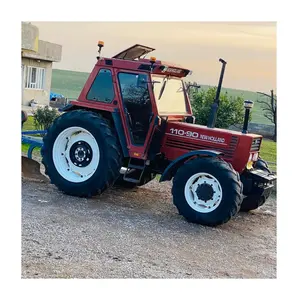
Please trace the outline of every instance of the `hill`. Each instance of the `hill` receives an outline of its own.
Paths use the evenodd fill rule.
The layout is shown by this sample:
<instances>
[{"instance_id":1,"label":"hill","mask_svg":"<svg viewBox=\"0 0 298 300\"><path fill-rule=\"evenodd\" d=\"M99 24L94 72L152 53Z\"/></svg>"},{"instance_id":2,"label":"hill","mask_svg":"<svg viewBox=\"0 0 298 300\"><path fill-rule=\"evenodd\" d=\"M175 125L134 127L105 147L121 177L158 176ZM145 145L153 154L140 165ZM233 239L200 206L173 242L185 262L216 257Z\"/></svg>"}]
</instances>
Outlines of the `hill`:
<instances>
[{"instance_id":1,"label":"hill","mask_svg":"<svg viewBox=\"0 0 298 300\"><path fill-rule=\"evenodd\" d=\"M52 92L62 94L69 99L76 99L79 95L89 75L89 73L64 70L53 69L52 78ZM238 95L242 96L246 99L253 100L255 104L252 113L252 122L262 124L271 124L269 120L264 117L259 103L256 101L262 97L256 93L251 91L247 91L228 88L222 88L222 92L228 92L228 95L232 95L234 96ZM201 89L206 89L210 86L206 85L202 85ZM263 96L261 100L266 100Z\"/></svg>"}]
</instances>

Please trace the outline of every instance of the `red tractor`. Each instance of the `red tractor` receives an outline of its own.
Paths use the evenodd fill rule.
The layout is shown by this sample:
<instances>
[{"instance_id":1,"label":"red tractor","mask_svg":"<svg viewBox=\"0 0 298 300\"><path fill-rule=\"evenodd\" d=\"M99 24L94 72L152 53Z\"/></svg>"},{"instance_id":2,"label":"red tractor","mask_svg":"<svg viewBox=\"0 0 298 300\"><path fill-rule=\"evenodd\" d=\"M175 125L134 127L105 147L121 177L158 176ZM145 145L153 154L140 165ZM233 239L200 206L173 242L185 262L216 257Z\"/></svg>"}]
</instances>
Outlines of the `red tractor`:
<instances>
[{"instance_id":1,"label":"red tractor","mask_svg":"<svg viewBox=\"0 0 298 300\"><path fill-rule=\"evenodd\" d=\"M140 186L145 184L161 173L160 182L173 180L172 194L174 204L178 210L188 221L210 226L215 226L226 222L240 210L249 211L263 205L273 188L276 176L270 172L266 163L258 157L263 136L247 133L249 110L253 103L246 101L246 113L243 132L214 128L220 93L226 62L220 58L222 68L216 98L212 106L208 126L197 125L193 116L189 98L183 78L189 74L190 70L153 58L147 59L143 57L155 49L137 44L110 58L100 57L103 42L98 42L99 54L95 66L77 100L71 102L62 109L62 115L56 119L44 138L41 152L46 173L57 187L66 194L82 197L89 197L101 193L116 182L121 185Z\"/></svg>"}]
</instances>

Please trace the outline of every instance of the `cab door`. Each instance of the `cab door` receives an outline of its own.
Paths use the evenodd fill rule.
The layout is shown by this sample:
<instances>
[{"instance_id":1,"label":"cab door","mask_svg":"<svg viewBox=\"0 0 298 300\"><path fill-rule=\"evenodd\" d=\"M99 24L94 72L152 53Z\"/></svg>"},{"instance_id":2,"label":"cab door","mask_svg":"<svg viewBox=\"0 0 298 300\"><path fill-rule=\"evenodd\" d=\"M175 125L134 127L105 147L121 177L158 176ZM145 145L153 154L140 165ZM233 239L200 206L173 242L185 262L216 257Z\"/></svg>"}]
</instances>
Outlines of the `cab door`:
<instances>
[{"instance_id":1,"label":"cab door","mask_svg":"<svg viewBox=\"0 0 298 300\"><path fill-rule=\"evenodd\" d=\"M150 79L150 75L146 73L140 73L119 69L117 72L117 78L119 93L121 99L120 103L124 128L127 131L129 152L131 157L146 159L147 157L148 146L151 140L154 127L154 122L157 115L157 110L155 105L151 82Z\"/></svg>"}]
</instances>

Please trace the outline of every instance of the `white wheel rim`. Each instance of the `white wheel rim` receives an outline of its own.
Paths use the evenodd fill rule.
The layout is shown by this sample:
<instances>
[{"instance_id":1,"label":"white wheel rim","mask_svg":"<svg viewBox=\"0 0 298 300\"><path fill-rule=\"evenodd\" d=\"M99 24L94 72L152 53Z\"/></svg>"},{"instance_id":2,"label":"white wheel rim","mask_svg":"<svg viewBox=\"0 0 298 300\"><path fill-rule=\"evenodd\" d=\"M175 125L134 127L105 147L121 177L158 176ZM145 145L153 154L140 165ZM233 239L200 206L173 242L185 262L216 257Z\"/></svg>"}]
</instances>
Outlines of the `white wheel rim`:
<instances>
[{"instance_id":1,"label":"white wheel rim","mask_svg":"<svg viewBox=\"0 0 298 300\"><path fill-rule=\"evenodd\" d=\"M96 140L92 134L84 128L78 127L69 127L60 133L57 137L54 143L52 155L54 165L59 174L65 179L71 182L80 183L85 181L92 177L98 167L100 159L100 151Z\"/></svg>"},{"instance_id":2,"label":"white wheel rim","mask_svg":"<svg viewBox=\"0 0 298 300\"><path fill-rule=\"evenodd\" d=\"M222 188L219 182L215 177L210 174L206 173L196 173L190 177L186 183L184 191L185 197L188 204L191 208L198 212L203 213L209 213L215 210L220 204L222 200ZM208 189L210 197L205 198L201 196L200 191L202 191L202 184ZM210 193L213 193L212 197Z\"/></svg>"}]
</instances>

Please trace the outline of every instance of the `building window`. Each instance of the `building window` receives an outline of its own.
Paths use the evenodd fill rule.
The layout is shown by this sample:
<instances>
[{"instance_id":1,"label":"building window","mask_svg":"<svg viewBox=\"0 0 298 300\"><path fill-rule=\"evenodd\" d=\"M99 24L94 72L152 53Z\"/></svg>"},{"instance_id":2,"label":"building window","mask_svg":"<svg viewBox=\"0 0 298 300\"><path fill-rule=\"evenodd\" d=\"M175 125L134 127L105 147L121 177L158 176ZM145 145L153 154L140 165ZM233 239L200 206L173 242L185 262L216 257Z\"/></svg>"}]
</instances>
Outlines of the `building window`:
<instances>
[{"instance_id":1,"label":"building window","mask_svg":"<svg viewBox=\"0 0 298 300\"><path fill-rule=\"evenodd\" d=\"M45 68L41 68L28 66L26 68L26 75L25 88L34 89L44 89L45 77Z\"/></svg>"},{"instance_id":2,"label":"building window","mask_svg":"<svg viewBox=\"0 0 298 300\"><path fill-rule=\"evenodd\" d=\"M114 98L114 89L113 85L112 74L110 70L108 69L100 69L88 93L86 98L89 100L93 100L97 101L111 103Z\"/></svg>"}]
</instances>

